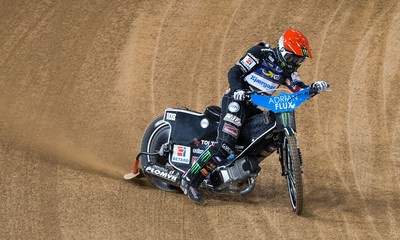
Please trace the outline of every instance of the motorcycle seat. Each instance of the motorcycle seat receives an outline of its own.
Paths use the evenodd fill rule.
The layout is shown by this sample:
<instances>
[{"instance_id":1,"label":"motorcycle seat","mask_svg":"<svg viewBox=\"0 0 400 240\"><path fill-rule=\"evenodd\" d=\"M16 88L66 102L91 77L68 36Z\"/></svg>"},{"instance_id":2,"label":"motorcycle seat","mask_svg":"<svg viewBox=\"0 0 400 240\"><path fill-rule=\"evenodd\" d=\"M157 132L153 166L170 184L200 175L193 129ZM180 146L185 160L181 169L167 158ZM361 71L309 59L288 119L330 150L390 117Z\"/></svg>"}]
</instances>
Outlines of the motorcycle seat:
<instances>
[{"instance_id":1,"label":"motorcycle seat","mask_svg":"<svg viewBox=\"0 0 400 240\"><path fill-rule=\"evenodd\" d=\"M218 106L211 105L213 106L207 106L204 112L204 115L211 120L218 121L220 120L221 110L222 109Z\"/></svg>"}]
</instances>

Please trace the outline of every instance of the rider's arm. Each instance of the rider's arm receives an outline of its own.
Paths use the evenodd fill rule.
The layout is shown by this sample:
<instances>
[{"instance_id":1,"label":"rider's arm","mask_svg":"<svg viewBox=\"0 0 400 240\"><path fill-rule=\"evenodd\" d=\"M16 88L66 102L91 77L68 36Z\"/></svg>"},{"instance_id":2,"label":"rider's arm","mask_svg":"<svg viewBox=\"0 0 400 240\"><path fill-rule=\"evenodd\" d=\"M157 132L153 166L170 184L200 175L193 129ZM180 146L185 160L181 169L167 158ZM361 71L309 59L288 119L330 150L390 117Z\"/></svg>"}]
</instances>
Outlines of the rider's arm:
<instances>
[{"instance_id":1,"label":"rider's arm","mask_svg":"<svg viewBox=\"0 0 400 240\"><path fill-rule=\"evenodd\" d=\"M298 73L296 72L294 72L290 75L292 76L287 77L284 83L284 85L288 87L292 92L297 92L303 89L309 87L305 83L300 80L300 77Z\"/></svg>"},{"instance_id":2,"label":"rider's arm","mask_svg":"<svg viewBox=\"0 0 400 240\"><path fill-rule=\"evenodd\" d=\"M263 57L263 53L268 46L268 45L264 43L259 44L254 46L247 51L246 55L241 58L228 72L228 77L229 87L232 93L239 89L243 89L242 83L242 79L248 74L253 71L256 66L261 62Z\"/></svg>"}]
</instances>

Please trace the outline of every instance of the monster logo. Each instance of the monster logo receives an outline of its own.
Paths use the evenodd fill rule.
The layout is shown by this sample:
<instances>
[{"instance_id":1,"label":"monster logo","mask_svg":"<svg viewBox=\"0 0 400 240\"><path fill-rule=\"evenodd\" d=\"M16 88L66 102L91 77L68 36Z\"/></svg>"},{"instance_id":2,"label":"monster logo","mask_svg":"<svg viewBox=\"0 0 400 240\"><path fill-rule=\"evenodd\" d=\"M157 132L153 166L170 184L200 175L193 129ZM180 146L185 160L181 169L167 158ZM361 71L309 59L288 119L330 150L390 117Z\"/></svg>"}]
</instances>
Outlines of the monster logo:
<instances>
[{"instance_id":1,"label":"monster logo","mask_svg":"<svg viewBox=\"0 0 400 240\"><path fill-rule=\"evenodd\" d=\"M304 57L309 57L309 56L308 52L306 48L303 48L302 51Z\"/></svg>"}]
</instances>

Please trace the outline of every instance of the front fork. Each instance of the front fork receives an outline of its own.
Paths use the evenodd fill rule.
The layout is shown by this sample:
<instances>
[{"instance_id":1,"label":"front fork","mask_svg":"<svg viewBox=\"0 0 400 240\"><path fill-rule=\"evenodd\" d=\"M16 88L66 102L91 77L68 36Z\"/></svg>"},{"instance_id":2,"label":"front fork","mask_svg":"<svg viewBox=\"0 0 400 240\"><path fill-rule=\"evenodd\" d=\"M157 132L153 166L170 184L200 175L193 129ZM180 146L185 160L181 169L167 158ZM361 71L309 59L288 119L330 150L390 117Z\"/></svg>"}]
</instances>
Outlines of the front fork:
<instances>
[{"instance_id":1,"label":"front fork","mask_svg":"<svg viewBox=\"0 0 400 240\"><path fill-rule=\"evenodd\" d=\"M289 128L285 128L281 135L279 139L278 153L279 155L279 161L281 165L281 176L286 176L285 160L287 156L286 157L286 152L287 152L285 148L287 147L286 143L287 139L286 136L295 135L296 135L296 133L293 129ZM299 155L300 161L301 173L303 173L303 164L302 155L299 147L297 148Z\"/></svg>"},{"instance_id":2,"label":"front fork","mask_svg":"<svg viewBox=\"0 0 400 240\"><path fill-rule=\"evenodd\" d=\"M294 131L293 128L289 127L284 127L281 132L279 139L279 148L278 146L279 159L281 166L281 176L286 176L286 169L285 165L286 163L285 159L289 156L286 156L287 152L285 148L287 147L287 142L286 144L287 138L287 136L292 136L296 135L295 129Z\"/></svg>"},{"instance_id":3,"label":"front fork","mask_svg":"<svg viewBox=\"0 0 400 240\"><path fill-rule=\"evenodd\" d=\"M278 148L279 160L279 161L281 165L281 176L286 176L285 166L284 164L284 138L283 137L280 138L283 138L283 139L280 139Z\"/></svg>"},{"instance_id":4,"label":"front fork","mask_svg":"<svg viewBox=\"0 0 400 240\"><path fill-rule=\"evenodd\" d=\"M282 176L286 176L285 165L285 158L288 156L285 156L286 152L285 150L286 144L287 139L286 136L296 135L296 133L295 128L296 130L295 112L294 111L291 111L287 112L275 113L277 125L277 129L280 133L278 141L279 145L278 150L279 155L279 159L281 166L282 173L281 174Z\"/></svg>"}]
</instances>

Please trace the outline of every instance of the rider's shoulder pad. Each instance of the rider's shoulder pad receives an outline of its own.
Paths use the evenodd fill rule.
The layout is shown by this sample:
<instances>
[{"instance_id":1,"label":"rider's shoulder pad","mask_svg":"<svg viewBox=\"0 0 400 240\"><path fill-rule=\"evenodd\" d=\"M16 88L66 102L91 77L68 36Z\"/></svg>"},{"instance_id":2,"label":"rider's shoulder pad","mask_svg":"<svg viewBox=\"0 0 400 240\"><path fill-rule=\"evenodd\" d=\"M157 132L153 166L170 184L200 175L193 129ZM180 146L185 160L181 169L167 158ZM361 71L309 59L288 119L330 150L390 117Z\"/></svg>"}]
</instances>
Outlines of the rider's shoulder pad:
<instances>
[{"instance_id":1,"label":"rider's shoulder pad","mask_svg":"<svg viewBox=\"0 0 400 240\"><path fill-rule=\"evenodd\" d=\"M268 42L262 41L264 42L259 43L258 45L259 45L265 48L270 48L270 46Z\"/></svg>"}]
</instances>

